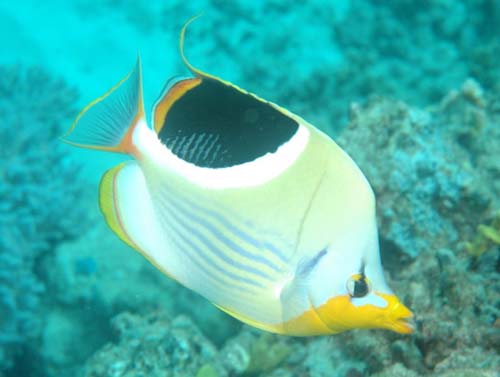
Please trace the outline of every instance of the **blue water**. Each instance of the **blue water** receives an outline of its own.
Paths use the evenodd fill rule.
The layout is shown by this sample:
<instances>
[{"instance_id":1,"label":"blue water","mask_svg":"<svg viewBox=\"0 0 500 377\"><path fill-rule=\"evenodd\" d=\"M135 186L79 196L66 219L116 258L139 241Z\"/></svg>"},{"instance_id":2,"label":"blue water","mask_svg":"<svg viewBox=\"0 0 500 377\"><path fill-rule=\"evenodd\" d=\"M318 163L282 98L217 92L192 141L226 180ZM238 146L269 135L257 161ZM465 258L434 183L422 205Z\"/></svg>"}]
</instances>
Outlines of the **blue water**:
<instances>
[{"instance_id":1,"label":"blue water","mask_svg":"<svg viewBox=\"0 0 500 377\"><path fill-rule=\"evenodd\" d=\"M0 372L0 377L105 376L366 376L373 375L492 376L500 370L500 241L500 17L500 0L359 1L228 1L212 0L151 2L126 0L102 1L0 1ZM123 160L123 156L71 148L58 140L81 109L124 77L141 55L147 114L168 77L189 74L178 54L179 32L186 19L202 13L189 30L184 48L192 64L295 112L334 138L358 163L375 190L383 262L389 284L416 315L416 332L408 336L377 330L358 330L327 337L295 338L270 335L240 324L193 293L166 278L106 228L97 204L97 185L104 170Z\"/></svg>"}]
</instances>

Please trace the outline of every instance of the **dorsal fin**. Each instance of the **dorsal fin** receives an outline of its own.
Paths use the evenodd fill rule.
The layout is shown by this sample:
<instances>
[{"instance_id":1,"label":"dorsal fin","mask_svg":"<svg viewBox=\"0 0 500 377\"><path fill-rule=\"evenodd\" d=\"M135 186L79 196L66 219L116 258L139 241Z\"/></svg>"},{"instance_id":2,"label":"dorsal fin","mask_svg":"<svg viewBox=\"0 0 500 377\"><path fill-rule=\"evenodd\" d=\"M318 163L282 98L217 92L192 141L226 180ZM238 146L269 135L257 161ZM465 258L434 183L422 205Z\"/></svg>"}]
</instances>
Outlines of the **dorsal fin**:
<instances>
[{"instance_id":1,"label":"dorsal fin","mask_svg":"<svg viewBox=\"0 0 500 377\"><path fill-rule=\"evenodd\" d=\"M134 129L144 118L144 113L142 89L142 80L140 59L138 55L135 67L121 80L107 92L90 103L82 110L61 140L73 146L85 148L115 152L128 153L134 153L135 148L132 143L132 133Z\"/></svg>"},{"instance_id":2,"label":"dorsal fin","mask_svg":"<svg viewBox=\"0 0 500 377\"><path fill-rule=\"evenodd\" d=\"M179 49L182 61L195 78L185 77L175 77L171 79L166 83L161 92L153 107L152 112L153 127L156 133L159 134L163 126L166 115L173 103L181 97L188 91L201 83L201 80L208 77L218 79L193 66L186 57L184 51L184 44L187 27L195 20L203 14L199 14L186 21L181 30L179 40Z\"/></svg>"},{"instance_id":3,"label":"dorsal fin","mask_svg":"<svg viewBox=\"0 0 500 377\"><path fill-rule=\"evenodd\" d=\"M180 32L179 45L180 54L183 61L183 62L190 71L196 76L206 77L210 77L211 76L195 67L189 62L185 55L184 50L184 44L186 31L188 26L194 21L202 15L203 14L199 14L197 15L192 17L185 23Z\"/></svg>"},{"instance_id":4,"label":"dorsal fin","mask_svg":"<svg viewBox=\"0 0 500 377\"><path fill-rule=\"evenodd\" d=\"M300 126L298 120L287 111L248 92L231 83L197 69L188 61L184 53L184 43L187 27L199 16L195 16L186 22L181 31L179 47L182 60L195 77L170 80L165 86L153 109L153 120L154 128L161 142L177 157L196 166L210 168L221 168L244 164L266 155L274 153L294 136Z\"/></svg>"},{"instance_id":5,"label":"dorsal fin","mask_svg":"<svg viewBox=\"0 0 500 377\"><path fill-rule=\"evenodd\" d=\"M191 73L196 76L202 79L210 79L218 81L224 84L232 87L246 94L250 94L247 91L240 88L232 83L222 79L218 77L203 71L195 67L190 63L185 54L184 49L184 44L186 32L188 27L191 23L203 15L199 14L194 16L187 21L182 28L180 34L179 43L179 47L181 58L183 62Z\"/></svg>"}]
</instances>

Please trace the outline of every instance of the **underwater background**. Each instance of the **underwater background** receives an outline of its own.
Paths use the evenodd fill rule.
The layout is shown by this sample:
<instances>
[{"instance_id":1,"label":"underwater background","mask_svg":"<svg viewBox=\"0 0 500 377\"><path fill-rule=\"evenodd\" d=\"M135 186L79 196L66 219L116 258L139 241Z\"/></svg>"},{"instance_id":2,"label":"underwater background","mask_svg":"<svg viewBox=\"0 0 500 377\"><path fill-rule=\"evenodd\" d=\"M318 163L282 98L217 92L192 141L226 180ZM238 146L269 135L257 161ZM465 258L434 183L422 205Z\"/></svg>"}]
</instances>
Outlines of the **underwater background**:
<instances>
[{"instance_id":1,"label":"underwater background","mask_svg":"<svg viewBox=\"0 0 500 377\"><path fill-rule=\"evenodd\" d=\"M202 0L192 1L72 0L0 2L0 365L0 377L56 377L182 376L205 377L255 376L289 377L434 376L499 376L500 361L500 0L432 0L246 1ZM64 146L59 139L82 107L111 87L131 69L139 51L142 59L146 108L150 108L169 76L188 74L178 54L178 35L185 21L202 11L204 15L190 26L185 51L194 65L294 111L332 136L357 162L375 189L382 258L388 283L416 315L416 332L408 336L381 330L358 330L327 337L299 338L270 335L243 325L160 273L107 229L97 206L97 185L103 172L121 158Z\"/></svg>"}]
</instances>

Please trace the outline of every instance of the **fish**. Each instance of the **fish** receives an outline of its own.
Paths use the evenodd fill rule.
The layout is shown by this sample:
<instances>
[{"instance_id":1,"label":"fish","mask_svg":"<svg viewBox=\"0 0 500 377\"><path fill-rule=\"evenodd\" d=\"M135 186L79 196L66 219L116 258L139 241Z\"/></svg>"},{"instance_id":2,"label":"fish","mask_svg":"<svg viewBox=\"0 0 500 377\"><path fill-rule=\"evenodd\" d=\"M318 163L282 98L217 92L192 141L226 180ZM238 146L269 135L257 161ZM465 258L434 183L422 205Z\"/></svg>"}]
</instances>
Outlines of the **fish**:
<instances>
[{"instance_id":1,"label":"fish","mask_svg":"<svg viewBox=\"0 0 500 377\"><path fill-rule=\"evenodd\" d=\"M294 336L312 336L333 334L356 328L381 328L404 334L413 333L412 313L386 284L380 257L374 192L358 166L330 137L294 113L222 79L198 69L189 62L183 50L186 30L192 19L182 27L179 42L180 57L192 75L169 79L153 106L150 127L146 118L143 104L141 64L139 56L134 68L110 90L84 108L63 137L66 143L78 147L125 154L131 158L104 172L99 187L99 207L107 224L118 237L141 254L165 275L202 296L228 314L248 325L273 333Z\"/></svg>"}]
</instances>

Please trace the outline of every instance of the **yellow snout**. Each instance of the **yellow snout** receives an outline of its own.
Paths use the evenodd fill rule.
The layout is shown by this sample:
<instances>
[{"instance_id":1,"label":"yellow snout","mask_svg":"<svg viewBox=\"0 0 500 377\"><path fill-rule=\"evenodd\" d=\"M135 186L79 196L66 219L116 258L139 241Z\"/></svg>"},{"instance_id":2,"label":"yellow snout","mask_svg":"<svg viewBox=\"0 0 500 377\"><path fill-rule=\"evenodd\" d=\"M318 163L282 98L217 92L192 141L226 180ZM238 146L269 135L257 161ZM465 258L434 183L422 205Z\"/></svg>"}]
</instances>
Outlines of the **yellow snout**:
<instances>
[{"instance_id":1,"label":"yellow snout","mask_svg":"<svg viewBox=\"0 0 500 377\"><path fill-rule=\"evenodd\" d=\"M403 304L399 300L395 295L374 292L388 303L384 308L369 304L358 306L353 305L349 295L335 297L331 299L325 304L316 309L317 314L329 329L333 332L340 332L351 329L358 328L380 328L392 330L398 333L407 334L411 333L415 330L410 320L413 316L412 312Z\"/></svg>"}]
</instances>

